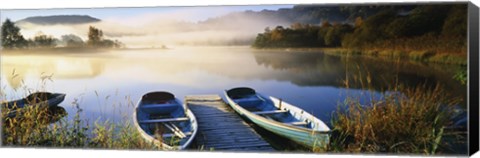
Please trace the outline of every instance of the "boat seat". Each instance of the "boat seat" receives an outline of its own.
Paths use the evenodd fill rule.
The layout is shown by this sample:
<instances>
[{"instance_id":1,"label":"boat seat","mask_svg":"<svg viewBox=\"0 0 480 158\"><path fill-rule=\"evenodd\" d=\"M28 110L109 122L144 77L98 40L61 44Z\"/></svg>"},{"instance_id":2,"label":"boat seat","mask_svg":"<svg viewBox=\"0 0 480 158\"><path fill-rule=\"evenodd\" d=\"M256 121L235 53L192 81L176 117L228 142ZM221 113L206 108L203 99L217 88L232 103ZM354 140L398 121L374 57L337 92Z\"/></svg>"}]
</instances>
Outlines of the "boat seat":
<instances>
[{"instance_id":1,"label":"boat seat","mask_svg":"<svg viewBox=\"0 0 480 158\"><path fill-rule=\"evenodd\" d=\"M187 121L190 120L186 117L183 117L179 118L172 118L160 119L146 120L142 120L138 122L140 123L146 124L151 123L158 123L173 122Z\"/></svg>"},{"instance_id":2,"label":"boat seat","mask_svg":"<svg viewBox=\"0 0 480 158\"><path fill-rule=\"evenodd\" d=\"M289 112L285 110L273 110L271 111L264 111L253 112L251 113L259 115L272 114L276 114L280 113Z\"/></svg>"},{"instance_id":3,"label":"boat seat","mask_svg":"<svg viewBox=\"0 0 480 158\"><path fill-rule=\"evenodd\" d=\"M243 98L239 99L235 99L234 101L238 104L244 107L256 106L262 103L262 100L261 100L257 98Z\"/></svg>"},{"instance_id":4,"label":"boat seat","mask_svg":"<svg viewBox=\"0 0 480 158\"><path fill-rule=\"evenodd\" d=\"M175 136L179 136L173 133L166 133L168 134L163 134L162 137L165 138L170 138ZM193 132L188 132L184 133L186 136L189 136L193 134Z\"/></svg>"},{"instance_id":5,"label":"boat seat","mask_svg":"<svg viewBox=\"0 0 480 158\"><path fill-rule=\"evenodd\" d=\"M301 121L296 121L298 122L294 122L284 123L287 124L295 126L304 126L308 124L307 122Z\"/></svg>"},{"instance_id":6,"label":"boat seat","mask_svg":"<svg viewBox=\"0 0 480 158\"><path fill-rule=\"evenodd\" d=\"M237 102L248 102L255 101L259 101L261 100L256 97L247 97L249 98L245 98L233 99Z\"/></svg>"},{"instance_id":7,"label":"boat seat","mask_svg":"<svg viewBox=\"0 0 480 158\"><path fill-rule=\"evenodd\" d=\"M140 107L144 109L151 108L167 108L180 106L177 104L145 104L147 105L143 105Z\"/></svg>"}]
</instances>

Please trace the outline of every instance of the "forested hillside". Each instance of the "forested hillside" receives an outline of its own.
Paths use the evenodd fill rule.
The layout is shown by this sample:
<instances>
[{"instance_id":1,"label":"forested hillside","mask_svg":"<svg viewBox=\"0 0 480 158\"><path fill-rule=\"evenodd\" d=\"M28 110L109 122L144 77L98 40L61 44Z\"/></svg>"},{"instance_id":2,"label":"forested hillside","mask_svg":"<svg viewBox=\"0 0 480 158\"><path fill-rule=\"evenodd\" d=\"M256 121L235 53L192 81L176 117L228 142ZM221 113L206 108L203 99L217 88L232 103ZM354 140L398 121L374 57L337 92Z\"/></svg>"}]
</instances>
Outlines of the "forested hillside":
<instances>
[{"instance_id":1,"label":"forested hillside","mask_svg":"<svg viewBox=\"0 0 480 158\"><path fill-rule=\"evenodd\" d=\"M385 50L390 50L391 54L396 54L408 56L415 58L425 58L440 54L437 58L443 58L440 60L450 60L453 53L455 57L465 56L467 43L467 5L463 4L437 4L433 5L404 6L390 7L378 7L366 9L368 12L361 12L362 8L351 8L350 13L344 22L333 22L325 20L320 25L300 23L295 23L288 27L278 26L274 28L266 28L263 33L258 34L253 44L253 47L260 48L311 47L334 48L347 48L353 50L367 52L373 54L380 54ZM354 18L353 22L347 20Z\"/></svg>"}]
</instances>

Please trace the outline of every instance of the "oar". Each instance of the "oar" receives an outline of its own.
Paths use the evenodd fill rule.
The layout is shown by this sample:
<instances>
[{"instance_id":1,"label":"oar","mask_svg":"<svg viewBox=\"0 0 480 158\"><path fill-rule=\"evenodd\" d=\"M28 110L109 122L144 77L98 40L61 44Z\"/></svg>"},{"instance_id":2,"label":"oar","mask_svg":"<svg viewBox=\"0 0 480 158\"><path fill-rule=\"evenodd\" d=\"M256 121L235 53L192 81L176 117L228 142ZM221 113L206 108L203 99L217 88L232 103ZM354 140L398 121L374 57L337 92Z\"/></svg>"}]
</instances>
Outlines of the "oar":
<instances>
[{"instance_id":1,"label":"oar","mask_svg":"<svg viewBox=\"0 0 480 158\"><path fill-rule=\"evenodd\" d=\"M168 128L177 136L181 138L183 138L183 136L179 133L172 127L169 125L165 123L164 122L164 126Z\"/></svg>"},{"instance_id":2,"label":"oar","mask_svg":"<svg viewBox=\"0 0 480 158\"><path fill-rule=\"evenodd\" d=\"M170 125L175 128L173 129L176 129L178 133L179 132L182 136L183 134L183 137L187 137L186 136L183 132L183 131L179 129L176 125L170 122Z\"/></svg>"}]
</instances>

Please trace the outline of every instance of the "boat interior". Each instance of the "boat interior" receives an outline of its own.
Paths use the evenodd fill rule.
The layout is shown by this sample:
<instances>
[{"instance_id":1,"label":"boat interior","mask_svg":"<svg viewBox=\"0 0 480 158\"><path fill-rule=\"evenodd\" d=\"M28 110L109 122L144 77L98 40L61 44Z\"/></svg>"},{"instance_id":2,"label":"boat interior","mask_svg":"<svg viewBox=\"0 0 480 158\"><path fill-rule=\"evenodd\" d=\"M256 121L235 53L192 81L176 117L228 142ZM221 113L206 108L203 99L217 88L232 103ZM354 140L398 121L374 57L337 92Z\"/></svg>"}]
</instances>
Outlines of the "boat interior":
<instances>
[{"instance_id":1,"label":"boat interior","mask_svg":"<svg viewBox=\"0 0 480 158\"><path fill-rule=\"evenodd\" d=\"M249 88L236 88L228 91L227 93L233 101L243 108L253 113L268 119L287 124L294 126L306 128L313 128L313 123L306 118L301 118L301 113L293 112L288 107L282 107L282 102L280 101L279 105L275 105L275 103L270 99L261 95L257 94L253 89Z\"/></svg>"},{"instance_id":2,"label":"boat interior","mask_svg":"<svg viewBox=\"0 0 480 158\"><path fill-rule=\"evenodd\" d=\"M181 144L187 140L183 138L187 138L192 135L192 131L190 119L187 116L183 107L177 99L171 94L167 92L155 92L144 95L140 104L137 110L137 118L141 128L147 133L151 136L157 139L163 140L164 143L171 145L177 145Z\"/></svg>"}]
</instances>

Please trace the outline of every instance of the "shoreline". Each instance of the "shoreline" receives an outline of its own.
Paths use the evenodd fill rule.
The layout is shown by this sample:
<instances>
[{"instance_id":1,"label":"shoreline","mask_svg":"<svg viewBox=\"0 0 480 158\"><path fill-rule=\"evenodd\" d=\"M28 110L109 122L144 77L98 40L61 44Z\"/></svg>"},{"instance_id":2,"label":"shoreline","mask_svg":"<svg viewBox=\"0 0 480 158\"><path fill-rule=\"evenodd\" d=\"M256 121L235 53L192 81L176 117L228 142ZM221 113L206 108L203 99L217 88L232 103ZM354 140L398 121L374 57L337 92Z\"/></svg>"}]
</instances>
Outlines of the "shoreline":
<instances>
[{"instance_id":1,"label":"shoreline","mask_svg":"<svg viewBox=\"0 0 480 158\"><path fill-rule=\"evenodd\" d=\"M114 50L115 51L119 51L140 50L149 50L147 49L156 50L168 50L172 48L100 48L80 47L57 47L55 48L48 48L18 49L0 49L1 54L10 54L8 55L17 54L27 55L36 54L44 54L69 53L99 53L106 52Z\"/></svg>"},{"instance_id":2,"label":"shoreline","mask_svg":"<svg viewBox=\"0 0 480 158\"><path fill-rule=\"evenodd\" d=\"M248 47L255 51L284 51L289 52L294 51L321 52L329 55L344 56L351 56L349 55L357 56L372 57L390 59L400 59L428 63L455 65L464 66L468 64L468 54L456 53L437 53L433 51L425 50L403 51L404 50L382 49L384 50L376 49L364 50L344 48L332 48L310 47L288 48L290 47L282 48L256 48L252 46ZM24 55L39 54L73 53L99 53L111 51L113 50L118 51L141 50L168 50L173 48L93 48L83 47L79 48L71 47L60 47L56 48L46 48L24 49L0 49L1 54L20 54Z\"/></svg>"},{"instance_id":3,"label":"shoreline","mask_svg":"<svg viewBox=\"0 0 480 158\"><path fill-rule=\"evenodd\" d=\"M468 61L467 54L463 54L457 53L458 54L448 53L437 53L432 51L424 50L407 51L397 50L363 50L344 48L319 48L313 47L291 48L251 48L257 51L288 51L286 52L295 51L320 52L330 55L343 56L347 56L351 55L355 56L374 57L378 58L395 59L401 59L414 61L428 63L444 64L455 65L467 65Z\"/></svg>"}]
</instances>

